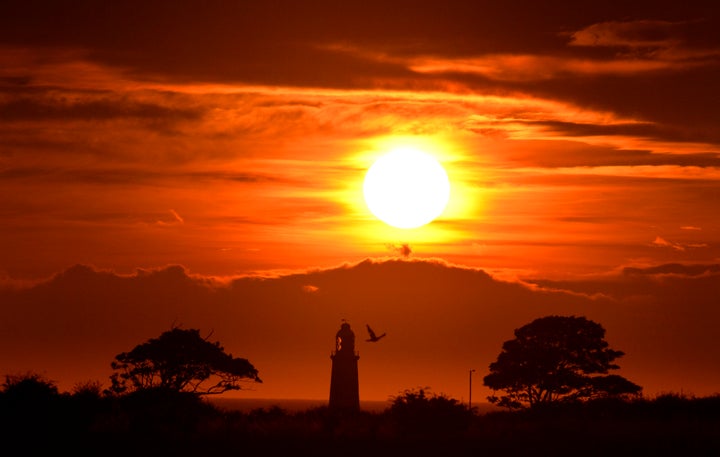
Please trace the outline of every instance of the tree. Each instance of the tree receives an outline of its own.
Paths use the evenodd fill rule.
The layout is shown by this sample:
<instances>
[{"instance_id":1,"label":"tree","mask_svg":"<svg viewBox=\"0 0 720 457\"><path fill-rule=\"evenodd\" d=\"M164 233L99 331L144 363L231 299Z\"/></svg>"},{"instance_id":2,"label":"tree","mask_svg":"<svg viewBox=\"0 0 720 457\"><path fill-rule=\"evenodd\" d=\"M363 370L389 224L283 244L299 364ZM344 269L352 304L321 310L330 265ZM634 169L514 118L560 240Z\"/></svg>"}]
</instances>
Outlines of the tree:
<instances>
[{"instance_id":1,"label":"tree","mask_svg":"<svg viewBox=\"0 0 720 457\"><path fill-rule=\"evenodd\" d=\"M199 330L173 328L159 336L137 346L129 352L124 352L116 356L111 366L116 371L110 378L112 383L111 392L116 393L144 390L162 390L174 392L188 392L198 395L218 394L231 390L241 390L240 382L249 381L262 382L258 376L258 371L247 359L234 357L224 351L219 342L210 342L200 336Z\"/></svg>"},{"instance_id":2,"label":"tree","mask_svg":"<svg viewBox=\"0 0 720 457\"><path fill-rule=\"evenodd\" d=\"M608 371L620 368L612 362L625 354L621 351L610 349L604 339L605 329L599 324L583 317L547 316L536 320L514 331L515 339L505 342L496 361L490 365L490 374L484 377L484 384L494 390L504 391L505 395L488 397L489 401L505 407L518 408L528 405L532 407L561 401L582 400L600 397L636 395L641 391L641 387L618 375L607 375Z\"/></svg>"}]
</instances>

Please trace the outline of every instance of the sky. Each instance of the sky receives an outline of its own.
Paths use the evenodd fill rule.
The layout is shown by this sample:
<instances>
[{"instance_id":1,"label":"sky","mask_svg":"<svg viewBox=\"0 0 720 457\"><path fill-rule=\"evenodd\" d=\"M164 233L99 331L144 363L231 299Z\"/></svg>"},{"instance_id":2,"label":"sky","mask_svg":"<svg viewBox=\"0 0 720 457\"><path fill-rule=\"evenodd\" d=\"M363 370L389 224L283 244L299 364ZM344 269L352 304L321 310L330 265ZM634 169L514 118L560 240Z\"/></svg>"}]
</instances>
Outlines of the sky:
<instances>
[{"instance_id":1,"label":"sky","mask_svg":"<svg viewBox=\"0 0 720 457\"><path fill-rule=\"evenodd\" d=\"M590 2L470 1L311 1L65 2L8 0L0 8L0 317L0 373L41 372L64 388L92 379L108 383L112 357L176 325L201 329L235 355L250 358L265 382L239 394L264 398L326 398L329 390L330 354L341 319L348 319L359 338L361 399L384 399L410 387L427 386L460 399L468 395L468 370L476 368L475 399L488 394L479 381L515 328L548 314L584 315L604 325L610 346L625 351L618 373L643 386L647 395L670 391L704 395L720 391L720 350L714 338L720 313L720 114L720 10L708 2ZM394 229L373 216L362 198L363 177L374 161L395 147L424 149L444 166L451 184L450 203L438 219L418 229ZM366 322L389 335L379 343L364 343Z\"/></svg>"}]
</instances>

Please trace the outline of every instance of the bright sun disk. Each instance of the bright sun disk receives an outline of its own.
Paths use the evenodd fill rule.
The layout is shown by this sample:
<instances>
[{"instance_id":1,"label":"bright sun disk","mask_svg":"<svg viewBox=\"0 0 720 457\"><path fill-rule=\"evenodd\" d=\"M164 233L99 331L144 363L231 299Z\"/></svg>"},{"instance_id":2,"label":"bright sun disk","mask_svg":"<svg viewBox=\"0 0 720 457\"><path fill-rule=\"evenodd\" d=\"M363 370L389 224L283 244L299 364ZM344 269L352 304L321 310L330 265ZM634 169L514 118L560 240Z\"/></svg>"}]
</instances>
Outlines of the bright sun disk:
<instances>
[{"instance_id":1,"label":"bright sun disk","mask_svg":"<svg viewBox=\"0 0 720 457\"><path fill-rule=\"evenodd\" d=\"M413 229L427 224L442 214L449 200L450 194L450 185L448 177L442 165L432 156L414 148L404 147L395 149L377 159L368 170L364 181L363 190L366 203L370 211L379 219L391 226L403 229Z\"/></svg>"}]
</instances>

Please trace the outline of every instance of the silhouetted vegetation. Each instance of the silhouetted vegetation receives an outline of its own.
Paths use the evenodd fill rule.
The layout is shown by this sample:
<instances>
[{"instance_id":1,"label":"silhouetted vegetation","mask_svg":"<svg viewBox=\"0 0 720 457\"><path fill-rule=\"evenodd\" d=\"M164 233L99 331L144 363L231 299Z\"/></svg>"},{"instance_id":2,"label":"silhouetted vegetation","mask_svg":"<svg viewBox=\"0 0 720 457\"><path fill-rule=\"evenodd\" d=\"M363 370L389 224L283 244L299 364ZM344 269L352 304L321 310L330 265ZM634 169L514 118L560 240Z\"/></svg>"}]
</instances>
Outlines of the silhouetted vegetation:
<instances>
[{"instance_id":1,"label":"silhouetted vegetation","mask_svg":"<svg viewBox=\"0 0 720 457\"><path fill-rule=\"evenodd\" d=\"M583 318L548 318L536 321L516 331L517 339L506 343L498 362L492 366L491 380L516 378L516 383L543 393L539 401L531 402L522 389L506 388L509 402L527 401L535 407L478 414L453 398L424 389L409 389L391 398L390 406L382 413L322 407L291 413L278 406L244 412L220 408L206 400L205 393L232 389L238 379L258 380L257 371L246 359L235 359L218 345L200 337L198 331L174 329L115 358L111 389L103 389L102 383L92 380L75 385L70 392L60 392L52 380L34 373L7 375L0 391L0 435L5 449L18 449L29 455L70 452L74 455L131 456L159 455L192 456L210 455L375 456L485 455L492 456L537 455L568 456L645 455L697 456L720 455L720 395L700 398L669 393L650 399L626 393L640 390L620 376L605 374L622 353L607 348L602 327ZM197 387L214 375L220 379L207 390Z\"/></svg>"},{"instance_id":2,"label":"silhouetted vegetation","mask_svg":"<svg viewBox=\"0 0 720 457\"><path fill-rule=\"evenodd\" d=\"M241 382L249 380L261 383L257 370L247 359L234 357L226 353L219 342L211 342L200 336L199 330L174 328L128 351L117 355L111 366L116 371L111 377L113 393L142 390L157 389L178 392L189 392L199 395L218 394L231 390L241 390ZM205 385L206 380L211 384Z\"/></svg>"},{"instance_id":3,"label":"silhouetted vegetation","mask_svg":"<svg viewBox=\"0 0 720 457\"><path fill-rule=\"evenodd\" d=\"M90 382L76 386L71 393L60 393L52 381L34 374L7 377L0 393L0 430L6 447L19 446L26 453L72 451L74 455L209 455L217 453L268 455L318 456L479 455L586 455L718 455L720 451L720 395L700 398L666 393L651 399L606 397L580 402L554 403L546 407L476 414L452 398L422 389L408 390L393 398L390 406L383 412L340 413L325 407L291 413L279 407L241 412L219 408L198 395L161 388L143 389L119 395L103 394L98 383Z\"/></svg>"},{"instance_id":4,"label":"silhouetted vegetation","mask_svg":"<svg viewBox=\"0 0 720 457\"><path fill-rule=\"evenodd\" d=\"M424 389L405 390L404 393L393 398L390 408L387 412L389 417L397 428L398 432L404 435L452 434L462 433L466 431L473 413L458 401L443 394L436 394L428 392Z\"/></svg>"},{"instance_id":5,"label":"silhouetted vegetation","mask_svg":"<svg viewBox=\"0 0 720 457\"><path fill-rule=\"evenodd\" d=\"M515 331L515 338L504 343L496 362L490 364L490 374L484 377L484 384L494 390L504 391L505 395L488 397L489 401L508 408L520 408L524 406L539 407L558 402L578 401L606 397L620 397L640 394L641 387L618 375L607 375L608 371L620 368L613 361L625 354L621 351L610 349L604 339L605 329L599 324L583 317L549 316L537 319Z\"/></svg>"}]
</instances>

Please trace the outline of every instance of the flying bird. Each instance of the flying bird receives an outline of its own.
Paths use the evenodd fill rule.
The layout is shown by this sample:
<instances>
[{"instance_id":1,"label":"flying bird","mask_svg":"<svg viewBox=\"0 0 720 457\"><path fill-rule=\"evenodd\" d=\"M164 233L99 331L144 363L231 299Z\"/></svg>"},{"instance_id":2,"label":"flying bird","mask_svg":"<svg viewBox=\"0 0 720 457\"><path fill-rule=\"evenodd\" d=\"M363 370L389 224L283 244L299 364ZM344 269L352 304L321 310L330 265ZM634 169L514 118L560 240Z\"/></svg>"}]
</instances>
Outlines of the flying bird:
<instances>
[{"instance_id":1,"label":"flying bird","mask_svg":"<svg viewBox=\"0 0 720 457\"><path fill-rule=\"evenodd\" d=\"M366 325L367 329L370 336L371 337L365 341L372 342L376 342L378 341L385 336L386 336L386 333L380 334L382 335L377 336L371 327L367 324Z\"/></svg>"}]
</instances>

